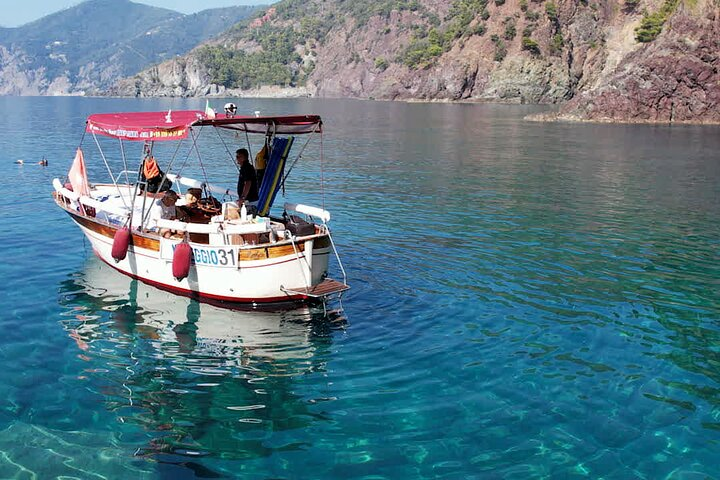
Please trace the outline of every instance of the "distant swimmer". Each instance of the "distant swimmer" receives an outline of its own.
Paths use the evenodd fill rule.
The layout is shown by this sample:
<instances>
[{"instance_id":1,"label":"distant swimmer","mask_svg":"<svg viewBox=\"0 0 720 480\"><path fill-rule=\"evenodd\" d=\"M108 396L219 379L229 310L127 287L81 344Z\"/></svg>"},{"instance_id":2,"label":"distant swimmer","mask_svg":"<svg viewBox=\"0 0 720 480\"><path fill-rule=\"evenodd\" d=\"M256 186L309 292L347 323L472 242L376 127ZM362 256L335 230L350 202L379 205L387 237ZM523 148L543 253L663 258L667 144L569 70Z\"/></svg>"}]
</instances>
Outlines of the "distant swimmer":
<instances>
[{"instance_id":1,"label":"distant swimmer","mask_svg":"<svg viewBox=\"0 0 720 480\"><path fill-rule=\"evenodd\" d=\"M43 158L42 160L38 162L39 165L44 166L48 166L48 162L47 160Z\"/></svg>"}]
</instances>

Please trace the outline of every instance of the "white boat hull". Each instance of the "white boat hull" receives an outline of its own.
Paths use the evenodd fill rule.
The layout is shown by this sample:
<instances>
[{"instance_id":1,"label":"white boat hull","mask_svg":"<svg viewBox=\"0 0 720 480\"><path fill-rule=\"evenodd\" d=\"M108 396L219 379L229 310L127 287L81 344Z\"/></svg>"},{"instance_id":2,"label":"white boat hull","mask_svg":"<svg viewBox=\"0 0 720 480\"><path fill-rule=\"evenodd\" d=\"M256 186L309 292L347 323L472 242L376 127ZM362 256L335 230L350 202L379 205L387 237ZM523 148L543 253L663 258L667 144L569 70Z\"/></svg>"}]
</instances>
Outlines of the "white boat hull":
<instances>
[{"instance_id":1,"label":"white boat hull","mask_svg":"<svg viewBox=\"0 0 720 480\"><path fill-rule=\"evenodd\" d=\"M104 262L123 273L160 288L191 297L214 301L236 303L267 303L306 300L307 296L295 293L299 289L316 285L323 281L327 275L330 247L325 236L316 235L297 243L295 247L286 244L281 252L277 252L271 257L257 260L247 259L252 250L267 251L278 247L266 246L242 249L236 246L226 246L226 266L192 264L187 277L179 281L172 276L172 257L167 254L181 239L164 239L140 238L147 241L135 241L130 245L125 260L115 261L112 257L113 235L118 228L69 211L68 212L90 242L95 253ZM212 246L190 242L190 246L200 253L208 251ZM233 259L231 253L239 255Z\"/></svg>"}]
</instances>

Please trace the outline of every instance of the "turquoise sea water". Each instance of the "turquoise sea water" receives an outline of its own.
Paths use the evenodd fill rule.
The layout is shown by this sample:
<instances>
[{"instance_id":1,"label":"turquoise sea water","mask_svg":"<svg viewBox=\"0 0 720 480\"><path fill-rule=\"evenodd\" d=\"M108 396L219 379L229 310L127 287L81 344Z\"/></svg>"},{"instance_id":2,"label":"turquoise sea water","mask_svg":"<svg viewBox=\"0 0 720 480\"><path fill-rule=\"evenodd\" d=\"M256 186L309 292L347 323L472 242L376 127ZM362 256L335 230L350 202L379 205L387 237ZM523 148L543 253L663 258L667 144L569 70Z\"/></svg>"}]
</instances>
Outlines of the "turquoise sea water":
<instances>
[{"instance_id":1,"label":"turquoise sea water","mask_svg":"<svg viewBox=\"0 0 720 480\"><path fill-rule=\"evenodd\" d=\"M205 101L0 97L0 172L5 184L0 233L0 478L146 478L351 479L720 478L720 131L717 127L542 124L522 120L537 107L300 100L234 100L241 111L320 113L325 120L325 202L352 289L326 316L318 309L265 312L227 311L174 296L119 275L94 258L80 232L50 200L51 179L67 172L87 114L102 111L202 108ZM299 166L289 199L313 201L312 194L293 195L293 188L310 188L321 166L310 154ZM51 164L45 168L33 164L44 156Z\"/></svg>"}]
</instances>

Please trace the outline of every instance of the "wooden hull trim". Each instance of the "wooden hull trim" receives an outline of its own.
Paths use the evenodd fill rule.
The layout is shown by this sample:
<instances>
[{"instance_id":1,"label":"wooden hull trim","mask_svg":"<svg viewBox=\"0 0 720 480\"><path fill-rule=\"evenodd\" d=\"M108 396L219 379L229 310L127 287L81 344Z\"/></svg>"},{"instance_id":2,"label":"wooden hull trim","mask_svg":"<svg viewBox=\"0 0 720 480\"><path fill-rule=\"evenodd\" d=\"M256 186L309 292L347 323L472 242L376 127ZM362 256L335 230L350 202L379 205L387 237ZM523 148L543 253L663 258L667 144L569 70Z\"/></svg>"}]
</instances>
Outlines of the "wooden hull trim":
<instances>
[{"instance_id":1,"label":"wooden hull trim","mask_svg":"<svg viewBox=\"0 0 720 480\"><path fill-rule=\"evenodd\" d=\"M302 258L305 245L305 240L299 240L294 246L290 243L280 243L276 245L260 245L247 248L240 248L238 256L238 262L256 261L288 256L298 252ZM119 227L95 220L63 207L76 223L102 236L112 240ZM159 238L131 231L131 240L130 245L157 252L161 249ZM314 238L314 249L328 248L331 244L327 236L319 236Z\"/></svg>"}]
</instances>

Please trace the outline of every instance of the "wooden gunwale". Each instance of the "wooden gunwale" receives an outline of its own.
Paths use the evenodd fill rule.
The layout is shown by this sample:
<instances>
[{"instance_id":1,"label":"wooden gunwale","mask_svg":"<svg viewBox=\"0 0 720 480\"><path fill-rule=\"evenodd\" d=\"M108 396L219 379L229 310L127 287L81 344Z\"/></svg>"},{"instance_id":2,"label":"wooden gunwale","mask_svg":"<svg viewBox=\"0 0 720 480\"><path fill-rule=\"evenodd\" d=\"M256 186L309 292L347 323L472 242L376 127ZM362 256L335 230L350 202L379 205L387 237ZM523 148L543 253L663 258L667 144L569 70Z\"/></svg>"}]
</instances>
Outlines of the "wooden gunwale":
<instances>
[{"instance_id":1,"label":"wooden gunwale","mask_svg":"<svg viewBox=\"0 0 720 480\"><path fill-rule=\"evenodd\" d=\"M238 261L254 261L278 258L295 254L297 248L298 253L304 252L305 240L314 239L313 250L323 249L331 245L327 234L314 234L296 242L296 247L288 240L274 244L264 244L241 247L238 252ZM108 238L113 239L118 227L78 213L68 208L56 195L56 203L62 208L79 224L89 230ZM131 245L153 251L160 252L160 239L153 233L149 235L139 232L131 232Z\"/></svg>"}]
</instances>

